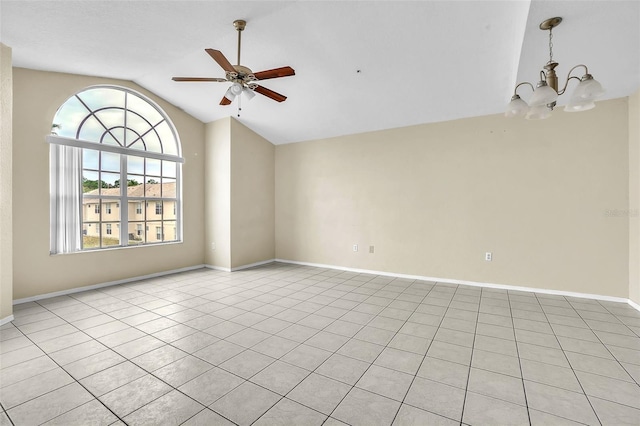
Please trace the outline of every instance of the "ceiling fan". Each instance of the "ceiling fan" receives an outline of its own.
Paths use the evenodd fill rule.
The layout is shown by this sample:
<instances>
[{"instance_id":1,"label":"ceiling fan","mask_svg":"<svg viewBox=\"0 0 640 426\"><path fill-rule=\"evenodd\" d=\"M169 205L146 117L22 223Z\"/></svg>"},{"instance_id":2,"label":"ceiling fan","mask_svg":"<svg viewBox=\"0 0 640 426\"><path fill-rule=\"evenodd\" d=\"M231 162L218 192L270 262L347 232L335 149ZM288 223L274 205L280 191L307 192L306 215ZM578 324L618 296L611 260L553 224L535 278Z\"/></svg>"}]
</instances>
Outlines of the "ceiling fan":
<instances>
[{"instance_id":1,"label":"ceiling fan","mask_svg":"<svg viewBox=\"0 0 640 426\"><path fill-rule=\"evenodd\" d=\"M294 69L288 66L253 73L251 69L240 64L241 42L241 34L246 25L246 20L236 20L232 23L238 32L238 54L237 65L232 65L224 55L223 53L217 50L208 48L204 50L222 67L226 74L224 78L190 77L173 77L172 80L179 82L233 82L227 91L220 102L220 105L229 105L239 95L243 93L250 99L255 95L254 91L278 102L282 102L288 98L283 95L257 84L256 81L296 75Z\"/></svg>"}]
</instances>

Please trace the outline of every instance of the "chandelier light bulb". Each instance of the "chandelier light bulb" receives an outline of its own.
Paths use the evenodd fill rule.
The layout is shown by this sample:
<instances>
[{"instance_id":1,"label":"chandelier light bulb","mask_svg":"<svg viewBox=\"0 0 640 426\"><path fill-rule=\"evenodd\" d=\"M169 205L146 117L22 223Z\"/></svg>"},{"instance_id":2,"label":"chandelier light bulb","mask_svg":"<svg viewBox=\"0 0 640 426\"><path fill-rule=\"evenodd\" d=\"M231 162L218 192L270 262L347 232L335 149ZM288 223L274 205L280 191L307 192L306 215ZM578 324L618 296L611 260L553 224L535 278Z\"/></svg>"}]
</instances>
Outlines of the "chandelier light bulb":
<instances>
[{"instance_id":1,"label":"chandelier light bulb","mask_svg":"<svg viewBox=\"0 0 640 426\"><path fill-rule=\"evenodd\" d=\"M531 107L525 117L528 120L539 120L549 118L551 115L551 110L544 103L543 105L539 105Z\"/></svg>"},{"instance_id":2,"label":"chandelier light bulb","mask_svg":"<svg viewBox=\"0 0 640 426\"><path fill-rule=\"evenodd\" d=\"M558 93L554 89L547 85L546 81L540 81L537 85L534 91L529 103L532 107L536 106L545 105L552 103L558 99Z\"/></svg>"},{"instance_id":3,"label":"chandelier light bulb","mask_svg":"<svg viewBox=\"0 0 640 426\"><path fill-rule=\"evenodd\" d=\"M511 101L508 105L505 114L506 118L511 118L523 116L528 112L529 108L528 104L523 100L517 94L512 97Z\"/></svg>"}]
</instances>

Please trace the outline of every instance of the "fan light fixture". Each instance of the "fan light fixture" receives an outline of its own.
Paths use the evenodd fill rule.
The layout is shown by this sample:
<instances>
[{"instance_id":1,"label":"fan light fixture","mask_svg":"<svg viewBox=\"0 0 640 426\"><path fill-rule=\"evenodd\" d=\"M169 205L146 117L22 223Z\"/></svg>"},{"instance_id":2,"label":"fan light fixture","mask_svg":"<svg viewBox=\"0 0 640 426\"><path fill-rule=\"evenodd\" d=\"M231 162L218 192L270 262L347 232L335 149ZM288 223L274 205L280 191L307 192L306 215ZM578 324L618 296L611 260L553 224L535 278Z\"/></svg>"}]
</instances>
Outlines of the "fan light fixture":
<instances>
[{"instance_id":1,"label":"fan light fixture","mask_svg":"<svg viewBox=\"0 0 640 426\"><path fill-rule=\"evenodd\" d=\"M594 101L604 94L602 86L589 73L586 65L580 64L571 68L567 75L567 79L563 88L558 91L558 80L555 69L559 64L553 60L553 38L552 29L562 22L562 17L555 17L543 21L538 28L549 31L549 60L540 74L541 79L535 87L530 82L522 82L516 85L511 101L507 106L505 116L509 118L523 116L527 119L544 119L550 117L559 96L564 94L570 81L576 78L579 82L564 110L568 112L577 112L589 110L595 107ZM516 92L521 85L528 85L534 90L528 104ZM584 68L585 74L581 77L570 75L577 68Z\"/></svg>"}]
</instances>

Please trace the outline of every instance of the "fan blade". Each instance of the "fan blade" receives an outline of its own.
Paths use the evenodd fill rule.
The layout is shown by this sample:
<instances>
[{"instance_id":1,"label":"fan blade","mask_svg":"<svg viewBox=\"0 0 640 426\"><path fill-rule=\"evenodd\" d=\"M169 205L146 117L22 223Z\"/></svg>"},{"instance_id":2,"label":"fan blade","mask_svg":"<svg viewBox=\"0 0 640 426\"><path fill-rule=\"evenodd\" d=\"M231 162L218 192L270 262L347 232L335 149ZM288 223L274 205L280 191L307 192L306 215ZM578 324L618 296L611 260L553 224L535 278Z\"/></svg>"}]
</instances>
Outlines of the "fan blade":
<instances>
[{"instance_id":1,"label":"fan blade","mask_svg":"<svg viewBox=\"0 0 640 426\"><path fill-rule=\"evenodd\" d=\"M232 103L232 101L227 98L223 96L223 98L221 100L219 105L228 105Z\"/></svg>"},{"instance_id":2,"label":"fan blade","mask_svg":"<svg viewBox=\"0 0 640 426\"><path fill-rule=\"evenodd\" d=\"M204 50L227 72L237 72L233 66L227 59L222 52L209 48Z\"/></svg>"},{"instance_id":3,"label":"fan blade","mask_svg":"<svg viewBox=\"0 0 640 426\"><path fill-rule=\"evenodd\" d=\"M283 67L259 72L253 74L257 80L263 80L282 77L291 76L295 75L295 71L290 66Z\"/></svg>"},{"instance_id":4,"label":"fan blade","mask_svg":"<svg viewBox=\"0 0 640 426\"><path fill-rule=\"evenodd\" d=\"M172 80L178 82L226 82L228 81L224 78L213 78L193 77L173 77Z\"/></svg>"},{"instance_id":5,"label":"fan blade","mask_svg":"<svg viewBox=\"0 0 640 426\"><path fill-rule=\"evenodd\" d=\"M259 85L257 85L254 90L255 91L278 102L282 102L286 100L288 98L287 97L276 92Z\"/></svg>"}]
</instances>

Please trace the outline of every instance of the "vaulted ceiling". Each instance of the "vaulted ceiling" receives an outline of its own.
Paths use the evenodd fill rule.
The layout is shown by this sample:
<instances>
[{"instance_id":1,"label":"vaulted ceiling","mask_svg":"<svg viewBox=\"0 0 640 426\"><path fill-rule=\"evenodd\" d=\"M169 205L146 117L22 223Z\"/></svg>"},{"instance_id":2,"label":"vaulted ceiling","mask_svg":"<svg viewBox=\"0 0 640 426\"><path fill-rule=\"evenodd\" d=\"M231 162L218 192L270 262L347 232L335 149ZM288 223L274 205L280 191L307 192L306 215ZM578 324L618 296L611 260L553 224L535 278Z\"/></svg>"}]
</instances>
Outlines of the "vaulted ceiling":
<instances>
[{"instance_id":1,"label":"vaulted ceiling","mask_svg":"<svg viewBox=\"0 0 640 426\"><path fill-rule=\"evenodd\" d=\"M263 85L289 97L283 104L259 95L250 102L243 100L240 121L275 144L279 144L503 112L517 81L537 82L540 68L548 61L548 33L537 28L542 20L559 15L565 20L554 30L553 49L562 85L571 66L584 63L606 89L605 99L627 96L640 88L640 1L599 1L248 1L0 1L0 41L13 49L13 65L18 67L132 80L206 123L238 113L237 101L228 107L218 105L230 83L179 83L171 80L172 76L225 77L221 68L203 50L208 47L222 51L233 64L237 58L237 34L231 22L244 18L248 24L242 35L242 64L256 71L288 65L295 69L296 76L264 81ZM522 90L524 100L531 94Z\"/></svg>"}]
</instances>

